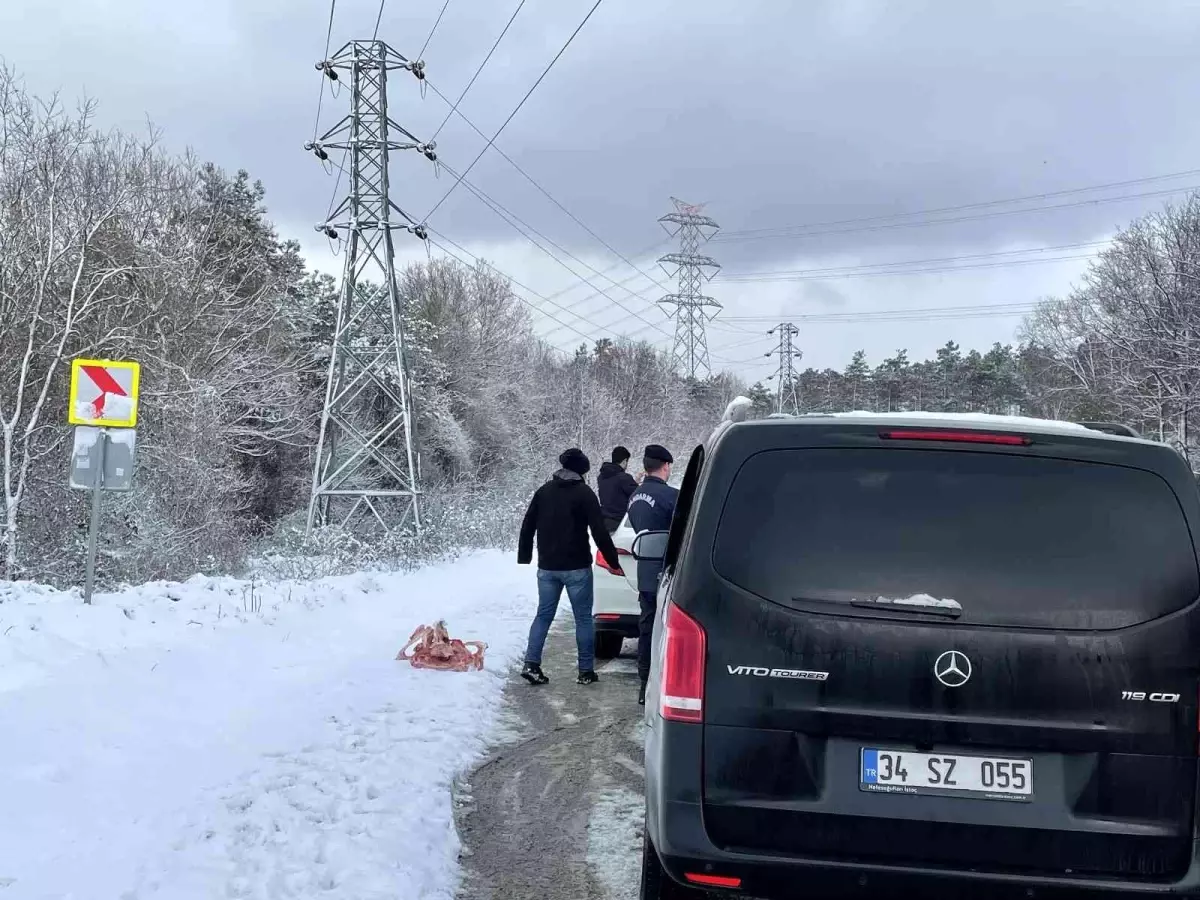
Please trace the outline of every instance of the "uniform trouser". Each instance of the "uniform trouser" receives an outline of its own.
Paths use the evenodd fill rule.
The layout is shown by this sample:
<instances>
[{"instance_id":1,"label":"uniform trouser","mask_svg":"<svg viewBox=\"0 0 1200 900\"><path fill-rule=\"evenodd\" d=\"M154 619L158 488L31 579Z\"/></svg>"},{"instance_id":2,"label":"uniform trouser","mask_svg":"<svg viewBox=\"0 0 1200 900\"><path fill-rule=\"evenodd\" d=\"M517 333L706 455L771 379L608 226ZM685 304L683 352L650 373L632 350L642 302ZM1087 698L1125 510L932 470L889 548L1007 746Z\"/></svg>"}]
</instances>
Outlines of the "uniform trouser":
<instances>
[{"instance_id":1,"label":"uniform trouser","mask_svg":"<svg viewBox=\"0 0 1200 900\"><path fill-rule=\"evenodd\" d=\"M648 679L650 668L653 629L656 616L656 592L639 591L639 605L640 609L637 663L639 677L644 683Z\"/></svg>"}]
</instances>

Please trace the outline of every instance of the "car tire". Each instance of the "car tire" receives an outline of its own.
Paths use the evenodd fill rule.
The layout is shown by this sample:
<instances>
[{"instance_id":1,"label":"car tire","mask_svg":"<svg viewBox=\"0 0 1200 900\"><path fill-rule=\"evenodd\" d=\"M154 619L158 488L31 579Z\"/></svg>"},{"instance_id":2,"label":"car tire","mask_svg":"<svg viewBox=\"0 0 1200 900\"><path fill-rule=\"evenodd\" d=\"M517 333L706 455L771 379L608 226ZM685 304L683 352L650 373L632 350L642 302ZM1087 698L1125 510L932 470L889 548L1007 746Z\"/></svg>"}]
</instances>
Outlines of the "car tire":
<instances>
[{"instance_id":1,"label":"car tire","mask_svg":"<svg viewBox=\"0 0 1200 900\"><path fill-rule=\"evenodd\" d=\"M663 869L656 850L644 830L642 861L639 896L639 900L710 900L714 896L709 892L678 884Z\"/></svg>"},{"instance_id":2,"label":"car tire","mask_svg":"<svg viewBox=\"0 0 1200 900\"><path fill-rule=\"evenodd\" d=\"M623 646L624 636L618 632L600 631L595 634L595 656L600 659L613 659L619 656Z\"/></svg>"}]
</instances>

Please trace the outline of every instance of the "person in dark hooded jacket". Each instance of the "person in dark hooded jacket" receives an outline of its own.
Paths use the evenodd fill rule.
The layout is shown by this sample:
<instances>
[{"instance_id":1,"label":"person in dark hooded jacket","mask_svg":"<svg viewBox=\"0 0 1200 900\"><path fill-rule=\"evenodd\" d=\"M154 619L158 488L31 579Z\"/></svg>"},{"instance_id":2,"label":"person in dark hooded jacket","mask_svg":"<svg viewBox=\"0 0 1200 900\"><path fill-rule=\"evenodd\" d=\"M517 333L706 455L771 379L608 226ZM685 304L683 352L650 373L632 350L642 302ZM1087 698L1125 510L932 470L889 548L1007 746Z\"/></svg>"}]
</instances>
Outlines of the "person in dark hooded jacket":
<instances>
[{"instance_id":1,"label":"person in dark hooded jacket","mask_svg":"<svg viewBox=\"0 0 1200 900\"><path fill-rule=\"evenodd\" d=\"M530 564L532 560L535 536L538 555L538 609L530 631L522 677L532 684L545 684L549 680L540 667L545 642L565 587L574 613L580 685L598 682L594 667L593 578L591 549L588 539L589 530L605 560L615 571L620 571L620 561L613 541L605 527L598 498L582 477L590 470L590 462L581 450L573 448L564 452L559 459L562 469L535 492L524 518L519 535L518 564Z\"/></svg>"},{"instance_id":2,"label":"person in dark hooded jacket","mask_svg":"<svg viewBox=\"0 0 1200 900\"><path fill-rule=\"evenodd\" d=\"M615 532L626 515L630 498L637 490L638 482L626 469L631 456L630 451L622 446L617 446L612 452L611 461L602 464L597 480L597 491L606 528L610 534Z\"/></svg>"}]
</instances>

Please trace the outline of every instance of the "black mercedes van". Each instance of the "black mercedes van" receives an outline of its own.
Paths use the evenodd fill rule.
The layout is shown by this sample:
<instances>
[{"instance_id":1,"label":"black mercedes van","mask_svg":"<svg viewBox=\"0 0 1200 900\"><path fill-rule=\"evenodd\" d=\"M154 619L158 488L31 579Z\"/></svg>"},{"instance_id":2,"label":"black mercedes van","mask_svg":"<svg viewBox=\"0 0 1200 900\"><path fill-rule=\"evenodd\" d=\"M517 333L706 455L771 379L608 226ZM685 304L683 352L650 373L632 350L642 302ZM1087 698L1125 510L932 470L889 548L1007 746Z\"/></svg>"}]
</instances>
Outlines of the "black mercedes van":
<instances>
[{"instance_id":1,"label":"black mercedes van","mask_svg":"<svg viewBox=\"0 0 1200 900\"><path fill-rule=\"evenodd\" d=\"M1017 420L856 415L735 423L692 454L666 549L647 709L645 842L641 891L643 900L728 894L778 898L847 891L873 897L997 891L1018 896L1200 896L1196 811L1200 637L1200 495L1188 464L1166 445L1078 426Z\"/></svg>"}]
</instances>

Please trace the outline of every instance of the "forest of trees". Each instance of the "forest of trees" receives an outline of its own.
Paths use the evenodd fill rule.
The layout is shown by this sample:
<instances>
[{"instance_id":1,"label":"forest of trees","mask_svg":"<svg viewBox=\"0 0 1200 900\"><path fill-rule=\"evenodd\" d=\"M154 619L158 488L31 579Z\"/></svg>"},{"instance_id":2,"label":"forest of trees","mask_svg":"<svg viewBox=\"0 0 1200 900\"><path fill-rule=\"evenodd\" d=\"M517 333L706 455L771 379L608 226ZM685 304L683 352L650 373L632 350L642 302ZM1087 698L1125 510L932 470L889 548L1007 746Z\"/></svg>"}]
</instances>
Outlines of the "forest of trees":
<instances>
[{"instance_id":1,"label":"forest of trees","mask_svg":"<svg viewBox=\"0 0 1200 900\"><path fill-rule=\"evenodd\" d=\"M139 137L97 128L92 107L73 108L32 98L13 73L0 70L0 568L0 577L76 583L82 568L88 520L86 497L67 488L70 435L65 413L70 359L81 356L138 359L143 367L136 489L107 500L99 576L108 583L239 569L252 554L296 549L309 490L337 291L333 278L307 270L297 245L280 239L266 213L264 188L244 172L232 173L164 150L155 134ZM677 376L665 354L645 343L602 340L566 356L536 338L528 308L494 269L437 259L405 269L401 281L429 528L417 553L439 546L506 544L528 492L547 475L560 449L579 444L596 459L617 442L634 448L653 439L684 450L708 435L731 397L747 392L765 415L778 402L760 385L749 387L727 374L696 384ZM998 345L981 352L948 343L931 361L911 361L904 350L874 365L858 353L842 371L804 371L796 384L801 410L967 410L1123 420L1192 454L1197 423L1200 324L1192 293L1200 274L1200 200L1135 223L1120 235L1068 297L1043 301L1014 347ZM353 543L353 535L325 535L329 546Z\"/></svg>"},{"instance_id":2,"label":"forest of trees","mask_svg":"<svg viewBox=\"0 0 1200 900\"><path fill-rule=\"evenodd\" d=\"M1145 436L1168 443L1194 463L1199 463L1200 387L1200 198L1194 195L1180 205L1166 207L1131 224L1097 255L1076 287L1065 298L1043 298L1021 328L1017 346L995 343L988 351L964 350L951 340L931 359L913 362L903 348L873 367L860 350L842 371L808 369L797 374L795 390L797 412L862 410L879 411L916 410L1013 414L1078 421L1111 421L1131 425ZM760 416L780 409L780 395L757 383L749 390ZM791 392L785 385L786 411L792 411Z\"/></svg>"},{"instance_id":3,"label":"forest of trees","mask_svg":"<svg viewBox=\"0 0 1200 900\"><path fill-rule=\"evenodd\" d=\"M163 150L155 134L139 137L97 129L92 106L76 109L32 97L11 71L0 71L0 505L0 577L72 583L82 570L88 522L87 497L66 487L71 431L65 420L71 358L137 359L142 365L136 489L107 498L99 567L101 579L130 581L237 569L250 548L273 542L292 547L307 503L336 302L336 281L306 269L295 244L280 239L266 214L264 188L243 171L233 174ZM403 272L401 280L431 537L472 544L507 542L506 528L522 499L569 443L594 448L654 437L683 447L707 432L738 385L725 378L688 386L649 345L604 342L565 356L535 338L528 310L494 270L434 259Z\"/></svg>"},{"instance_id":4,"label":"forest of trees","mask_svg":"<svg viewBox=\"0 0 1200 900\"><path fill-rule=\"evenodd\" d=\"M1048 407L1043 408L1038 387L1039 353L1031 347L996 344L988 351L965 351L951 340L931 360L912 361L904 348L872 367L864 351L857 351L843 370L809 368L797 373L795 386L783 386L784 405L780 408L780 396L759 382L746 393L755 403L755 411L759 416L775 412L837 412L855 410L894 412L910 410L1012 414L1056 415ZM792 403L792 387L797 402Z\"/></svg>"}]
</instances>

